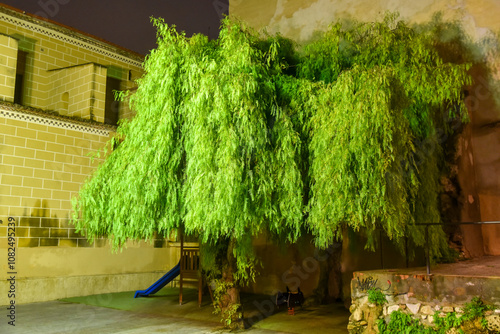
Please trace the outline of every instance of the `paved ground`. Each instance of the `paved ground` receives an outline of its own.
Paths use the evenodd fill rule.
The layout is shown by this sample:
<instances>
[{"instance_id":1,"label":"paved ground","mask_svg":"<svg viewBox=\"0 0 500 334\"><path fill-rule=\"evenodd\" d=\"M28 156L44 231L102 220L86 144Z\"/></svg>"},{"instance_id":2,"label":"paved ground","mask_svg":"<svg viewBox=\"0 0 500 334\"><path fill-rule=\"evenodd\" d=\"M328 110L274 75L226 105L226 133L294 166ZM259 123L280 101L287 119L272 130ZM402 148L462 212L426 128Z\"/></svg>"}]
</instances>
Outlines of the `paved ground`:
<instances>
[{"instance_id":1,"label":"paved ground","mask_svg":"<svg viewBox=\"0 0 500 334\"><path fill-rule=\"evenodd\" d=\"M454 263L431 265L431 274L436 275L449 275L460 276L483 277L500 277L500 256L485 256L480 258L465 260ZM382 271L386 271L410 274L426 274L426 267L421 267L417 268L391 269L379 269Z\"/></svg>"},{"instance_id":2,"label":"paved ground","mask_svg":"<svg viewBox=\"0 0 500 334\"><path fill-rule=\"evenodd\" d=\"M197 307L195 290L185 289L185 304L178 306L178 290L174 288L164 288L156 297L133 299L134 292L127 292L72 298L60 301L16 305L16 327L8 325L8 311L5 306L1 306L0 317L0 333L29 334L35 333L48 334L97 334L120 333L126 334L147 333L226 333L218 321L218 316L213 314L213 309L206 297L201 307ZM295 310L297 315L291 316L283 310L276 309L269 296L243 295L243 302L248 328L244 333L255 334L292 333L323 333L334 334L347 333L347 324L349 313L341 304L336 304ZM448 275L500 277L500 256L469 260L452 264L432 265L432 275ZM393 271L424 274L426 267L420 268L397 269Z\"/></svg>"},{"instance_id":3,"label":"paved ground","mask_svg":"<svg viewBox=\"0 0 500 334\"><path fill-rule=\"evenodd\" d=\"M121 333L125 334L148 333L228 333L220 324L218 315L214 315L210 300L204 300L202 307L197 307L195 290L186 289L184 296L186 303L178 306L178 288L164 288L156 297L133 299L133 292L127 292L72 298L64 300L20 305L16 305L16 327L9 326L4 315L0 318L0 333L40 333L54 334ZM243 295L246 319L246 323L249 328L243 333L256 334L297 333L328 333L334 334L347 333L347 324L349 313L339 304L297 309L294 316L288 315L286 311L276 309L268 296L250 295ZM0 313L7 314L7 310L2 306L5 311Z\"/></svg>"},{"instance_id":4,"label":"paved ground","mask_svg":"<svg viewBox=\"0 0 500 334\"><path fill-rule=\"evenodd\" d=\"M456 262L458 263L442 264L435 266L431 266L431 273L438 275L454 275L467 276L496 277L500 277L500 256L484 256L486 257Z\"/></svg>"},{"instance_id":5,"label":"paved ground","mask_svg":"<svg viewBox=\"0 0 500 334\"><path fill-rule=\"evenodd\" d=\"M58 301L20 305L17 307L16 326L12 328L4 319L0 325L0 333L31 334L36 333L59 334L75 334L118 333L128 334L143 333L212 333L215 328L213 323L176 318L171 318L163 316L142 314L133 312L73 303Z\"/></svg>"}]
</instances>

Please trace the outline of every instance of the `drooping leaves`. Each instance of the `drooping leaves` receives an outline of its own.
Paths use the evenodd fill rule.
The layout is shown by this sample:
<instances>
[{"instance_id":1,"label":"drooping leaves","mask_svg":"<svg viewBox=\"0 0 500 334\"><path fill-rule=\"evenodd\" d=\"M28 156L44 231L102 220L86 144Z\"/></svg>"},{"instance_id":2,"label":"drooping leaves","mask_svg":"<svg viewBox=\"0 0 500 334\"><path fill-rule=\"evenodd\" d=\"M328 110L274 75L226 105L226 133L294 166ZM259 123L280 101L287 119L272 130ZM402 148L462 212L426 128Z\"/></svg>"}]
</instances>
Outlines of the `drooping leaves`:
<instances>
[{"instance_id":1,"label":"drooping leaves","mask_svg":"<svg viewBox=\"0 0 500 334\"><path fill-rule=\"evenodd\" d=\"M250 246L252 237L263 231L269 231L285 241L294 241L307 229L315 236L317 245L325 247L341 235L345 226L366 230L369 237L375 228L382 228L388 236L399 243L407 235L419 246L423 243L422 229L413 224L439 221L438 194L439 163L442 159L437 133L449 130L443 120L466 115L461 100L461 89L468 79L465 65L445 63L433 47L432 35L416 31L389 17L384 22L352 25L348 30L337 24L320 39L299 51L292 42L279 36L260 37L240 22L225 20L218 40L211 41L201 34L188 38L160 20L153 20L157 28L158 46L148 56L144 64L145 74L138 82L138 90L129 98L136 115L131 121L120 125L118 132L121 142L83 187L74 203L74 222L91 236L109 235L117 247L129 239L151 239L155 233L168 234L177 228L199 236L203 243L219 252L218 243L236 239L237 277L243 280L253 277L253 264L256 260ZM435 233L436 242L443 235Z\"/></svg>"}]
</instances>

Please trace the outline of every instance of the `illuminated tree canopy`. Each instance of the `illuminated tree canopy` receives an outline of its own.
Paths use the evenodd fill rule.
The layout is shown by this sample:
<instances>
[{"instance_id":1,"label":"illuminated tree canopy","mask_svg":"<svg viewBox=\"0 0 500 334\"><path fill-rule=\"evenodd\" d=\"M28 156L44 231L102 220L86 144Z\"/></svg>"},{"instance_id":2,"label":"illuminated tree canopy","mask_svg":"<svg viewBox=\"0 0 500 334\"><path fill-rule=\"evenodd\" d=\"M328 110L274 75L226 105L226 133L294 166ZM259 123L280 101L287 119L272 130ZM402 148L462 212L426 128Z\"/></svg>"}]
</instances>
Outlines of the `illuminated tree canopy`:
<instances>
[{"instance_id":1,"label":"illuminated tree canopy","mask_svg":"<svg viewBox=\"0 0 500 334\"><path fill-rule=\"evenodd\" d=\"M413 224L440 221L438 208L440 145L437 135L440 130L449 131L449 120L467 118L460 91L468 81L466 65L444 62L435 47L432 32L418 32L389 15L383 22L353 25L348 29L336 24L317 40L300 49L292 42L279 36L260 36L240 22L225 19L218 41L199 35L188 38L160 20L155 20L159 45L144 60L145 74L138 82L138 90L130 98L130 106L137 114L131 121L122 123L109 147L116 147L82 188L74 203L74 223L91 237L108 235L116 247L131 239L152 239L155 233L166 234L178 229L198 236L207 249L228 255L222 260L206 259L214 266L221 266L230 288L253 277L255 260L251 245L252 238L265 230L283 241L293 242L304 233L313 233L317 246L326 247L341 236L346 226L367 231L369 247L373 242L370 232L379 227L398 244L407 235L419 246L423 243L422 231ZM433 233L435 252L439 252L443 233ZM433 150L422 150L422 143L432 144Z\"/></svg>"}]
</instances>

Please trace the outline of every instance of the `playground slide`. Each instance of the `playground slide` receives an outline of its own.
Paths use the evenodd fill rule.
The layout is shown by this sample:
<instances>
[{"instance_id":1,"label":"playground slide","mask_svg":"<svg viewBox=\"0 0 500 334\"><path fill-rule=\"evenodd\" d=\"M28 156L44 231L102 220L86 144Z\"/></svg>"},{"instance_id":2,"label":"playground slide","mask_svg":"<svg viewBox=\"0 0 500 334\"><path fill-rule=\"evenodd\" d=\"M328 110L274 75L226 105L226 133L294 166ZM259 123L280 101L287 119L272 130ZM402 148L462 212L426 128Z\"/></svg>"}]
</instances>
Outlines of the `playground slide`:
<instances>
[{"instance_id":1,"label":"playground slide","mask_svg":"<svg viewBox=\"0 0 500 334\"><path fill-rule=\"evenodd\" d=\"M137 290L135 293L134 298L141 297L145 297L151 295L149 294L154 294L157 292L174 279L180 274L180 260L179 263L153 284L147 289L145 290Z\"/></svg>"}]
</instances>

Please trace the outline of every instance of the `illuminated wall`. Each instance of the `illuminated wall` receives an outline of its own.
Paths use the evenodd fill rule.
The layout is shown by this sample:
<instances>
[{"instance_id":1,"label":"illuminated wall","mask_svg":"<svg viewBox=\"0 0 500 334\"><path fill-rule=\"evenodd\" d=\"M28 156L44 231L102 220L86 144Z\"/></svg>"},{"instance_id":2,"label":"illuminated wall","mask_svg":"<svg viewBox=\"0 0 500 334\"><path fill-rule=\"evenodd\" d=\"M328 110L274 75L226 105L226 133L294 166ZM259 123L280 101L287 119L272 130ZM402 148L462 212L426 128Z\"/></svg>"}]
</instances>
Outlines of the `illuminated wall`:
<instances>
[{"instance_id":1,"label":"illuminated wall","mask_svg":"<svg viewBox=\"0 0 500 334\"><path fill-rule=\"evenodd\" d=\"M316 32L326 30L331 23L356 20L369 22L382 19L385 11L398 12L401 18L412 24L428 24L439 11L443 21L455 21L461 24L467 36L467 43L474 46L472 52L476 58L476 65L469 71L475 81L471 87L463 87L469 92L465 102L468 108L471 121L465 128L458 141L457 172L458 185L454 191L459 192L454 211L459 211L458 221L500 221L500 127L500 63L498 34L500 30L500 2L495 0L425 0L421 1L405 0L396 1L390 0L355 0L351 1L323 0L306 1L302 0L230 0L229 15L239 18L249 23L255 29L265 29L271 33L278 32L282 35L297 41L299 45L314 38ZM467 256L500 255L500 225L469 226L462 226L465 248ZM444 184L444 188L449 188L449 184Z\"/></svg>"},{"instance_id":2,"label":"illuminated wall","mask_svg":"<svg viewBox=\"0 0 500 334\"><path fill-rule=\"evenodd\" d=\"M83 182L96 168L102 159L91 160L89 154L101 148L114 133L116 126L105 124L106 107L114 108L121 118L133 116L125 103L119 104L106 102L109 91L108 83L112 82L122 90L135 88L135 80L142 74L142 57L67 28L0 6L0 221L0 270L0 291L9 291L8 279L15 271L16 283L16 302L21 303L49 300L73 296L144 289L177 263L179 256L179 247L168 247L169 241L160 239L153 242L129 243L124 252L112 252L107 239L101 238L91 243L70 224L71 198L76 196ZM0 305L7 305L12 300L7 293L0 295ZM7 261L8 253L14 253L13 261ZM9 219L14 222L14 229L9 229Z\"/></svg>"}]
</instances>

